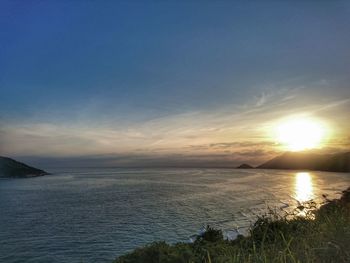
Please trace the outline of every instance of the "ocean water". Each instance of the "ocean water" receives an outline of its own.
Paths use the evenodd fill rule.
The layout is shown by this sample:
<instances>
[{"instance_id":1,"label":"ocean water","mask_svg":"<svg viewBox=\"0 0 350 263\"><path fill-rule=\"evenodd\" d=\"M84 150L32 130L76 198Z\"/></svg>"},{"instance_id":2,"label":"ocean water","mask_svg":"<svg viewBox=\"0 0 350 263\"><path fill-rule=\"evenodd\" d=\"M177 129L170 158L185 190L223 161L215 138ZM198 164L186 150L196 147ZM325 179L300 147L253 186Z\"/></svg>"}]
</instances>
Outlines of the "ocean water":
<instances>
[{"instance_id":1,"label":"ocean water","mask_svg":"<svg viewBox=\"0 0 350 263\"><path fill-rule=\"evenodd\" d=\"M257 215L265 212L267 207L289 209L301 201L312 199L320 201L322 194L328 194L330 198L336 197L341 191L350 186L350 173L307 172L263 170L207 169L112 169L72 169L56 170L52 175L27 179L8 179L0 180L0 262L110 262L117 256L153 241L164 240L168 242L188 241L190 236L197 233L202 226L208 224L220 228L227 233L235 229L243 233L254 221Z\"/></svg>"}]
</instances>

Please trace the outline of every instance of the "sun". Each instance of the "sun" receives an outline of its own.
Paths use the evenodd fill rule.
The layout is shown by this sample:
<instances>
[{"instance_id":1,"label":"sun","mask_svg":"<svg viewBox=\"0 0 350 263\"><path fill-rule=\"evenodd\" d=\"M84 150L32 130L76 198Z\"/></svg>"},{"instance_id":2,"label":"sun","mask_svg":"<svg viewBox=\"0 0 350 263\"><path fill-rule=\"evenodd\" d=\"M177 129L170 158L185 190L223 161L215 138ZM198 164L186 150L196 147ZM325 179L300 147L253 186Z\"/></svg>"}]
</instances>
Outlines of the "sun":
<instances>
[{"instance_id":1,"label":"sun","mask_svg":"<svg viewBox=\"0 0 350 263\"><path fill-rule=\"evenodd\" d=\"M315 119L309 118L294 118L283 121L278 126L277 124L276 135L278 143L282 144L287 150L294 151L300 151L318 148L322 147L322 143L325 136L326 130L324 124L319 121Z\"/></svg>"}]
</instances>

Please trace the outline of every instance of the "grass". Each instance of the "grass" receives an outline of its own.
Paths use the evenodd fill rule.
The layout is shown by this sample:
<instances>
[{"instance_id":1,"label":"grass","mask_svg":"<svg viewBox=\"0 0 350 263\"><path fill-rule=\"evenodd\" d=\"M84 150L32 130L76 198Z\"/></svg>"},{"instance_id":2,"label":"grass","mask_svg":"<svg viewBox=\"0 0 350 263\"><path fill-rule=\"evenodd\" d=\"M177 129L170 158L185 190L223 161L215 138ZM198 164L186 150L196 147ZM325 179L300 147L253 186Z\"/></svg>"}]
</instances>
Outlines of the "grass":
<instances>
[{"instance_id":1,"label":"grass","mask_svg":"<svg viewBox=\"0 0 350 263\"><path fill-rule=\"evenodd\" d=\"M280 215L274 211L270 211L264 216L259 217L251 228L249 237L239 236L236 240L230 241L224 239L221 231L208 226L207 231L196 239L194 243L179 243L172 245L162 242L156 242L141 248L136 249L132 252L116 259L114 263L206 263L267 262L318 262L350 262L350 188L342 193L341 198L334 200L328 200L318 209L313 201L299 206L292 214Z\"/></svg>"}]
</instances>

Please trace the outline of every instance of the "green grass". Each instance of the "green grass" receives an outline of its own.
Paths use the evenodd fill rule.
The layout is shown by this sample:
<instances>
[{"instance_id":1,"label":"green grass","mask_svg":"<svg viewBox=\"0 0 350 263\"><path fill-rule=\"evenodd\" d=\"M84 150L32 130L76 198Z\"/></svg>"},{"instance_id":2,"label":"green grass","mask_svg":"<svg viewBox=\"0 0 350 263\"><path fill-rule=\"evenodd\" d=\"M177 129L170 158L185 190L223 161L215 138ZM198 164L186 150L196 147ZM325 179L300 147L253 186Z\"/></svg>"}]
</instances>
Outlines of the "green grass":
<instances>
[{"instance_id":1,"label":"green grass","mask_svg":"<svg viewBox=\"0 0 350 263\"><path fill-rule=\"evenodd\" d=\"M350 262L350 188L345 191L340 199L328 200L319 208L312 202L299 206L294 213L282 216L271 210L267 215L259 217L250 230L250 235L246 237L240 236L234 241L225 241L221 231L208 227L204 235L197 238L193 244L181 243L170 245L164 242L156 242L115 259L115 263L185 263L212 263L259 262L334 262L338 263L345 262Z\"/></svg>"}]
</instances>

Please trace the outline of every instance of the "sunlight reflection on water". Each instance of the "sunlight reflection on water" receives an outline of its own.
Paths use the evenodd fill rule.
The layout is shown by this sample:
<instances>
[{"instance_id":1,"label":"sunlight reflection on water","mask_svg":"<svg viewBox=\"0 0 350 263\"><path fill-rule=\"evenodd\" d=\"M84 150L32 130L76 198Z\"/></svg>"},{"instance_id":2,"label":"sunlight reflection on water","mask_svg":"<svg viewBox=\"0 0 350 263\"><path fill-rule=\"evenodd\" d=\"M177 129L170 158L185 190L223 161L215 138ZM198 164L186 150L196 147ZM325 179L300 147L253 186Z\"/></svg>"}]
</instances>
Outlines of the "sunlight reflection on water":
<instances>
[{"instance_id":1,"label":"sunlight reflection on water","mask_svg":"<svg viewBox=\"0 0 350 263\"><path fill-rule=\"evenodd\" d=\"M250 233L248 229L256 220L257 215L266 213L266 207L292 209L297 205L295 201L321 198L320 194L328 194L331 199L337 196L340 191L350 184L349 174L314 172L297 174L295 171L265 170L205 169L133 169L103 168L77 168L71 170L67 168L65 171L53 170L52 175L22 180L0 180L0 262L13 263L23 262L34 263L59 263L63 262L78 263L110 263L116 257L151 242L163 240L169 243L186 242L204 226L208 224L223 231L228 236L236 235L238 230L243 234ZM299 215L305 216L308 210L304 209Z\"/></svg>"},{"instance_id":2,"label":"sunlight reflection on water","mask_svg":"<svg viewBox=\"0 0 350 263\"><path fill-rule=\"evenodd\" d=\"M307 172L298 172L297 174L296 172L295 183L295 197L300 203L305 202L311 200L313 197L313 189L312 176Z\"/></svg>"}]
</instances>

